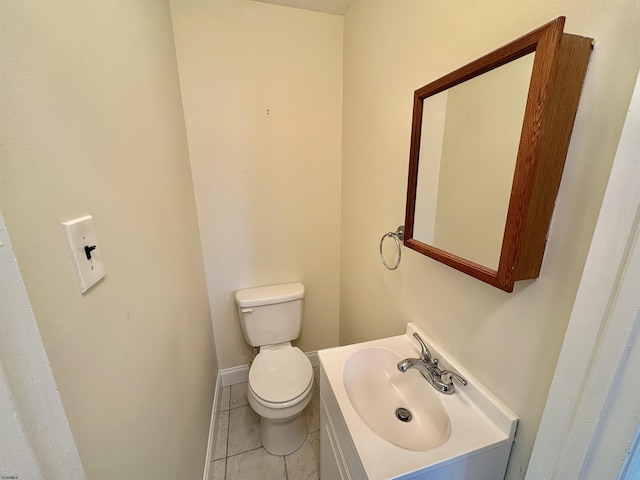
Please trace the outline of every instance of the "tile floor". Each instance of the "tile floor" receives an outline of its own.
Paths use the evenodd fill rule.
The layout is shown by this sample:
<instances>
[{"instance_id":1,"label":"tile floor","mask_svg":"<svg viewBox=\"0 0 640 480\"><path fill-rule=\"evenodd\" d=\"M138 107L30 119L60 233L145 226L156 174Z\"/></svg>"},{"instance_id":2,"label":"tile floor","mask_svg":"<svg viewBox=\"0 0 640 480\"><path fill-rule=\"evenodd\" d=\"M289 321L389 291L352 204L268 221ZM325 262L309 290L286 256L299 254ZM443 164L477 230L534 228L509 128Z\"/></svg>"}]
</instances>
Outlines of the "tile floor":
<instances>
[{"instance_id":1,"label":"tile floor","mask_svg":"<svg viewBox=\"0 0 640 480\"><path fill-rule=\"evenodd\" d=\"M319 393L317 381L317 369L314 370L316 382L312 399L304 412L308 426L308 433L305 442L298 450L287 456L275 456L268 453L262 446L259 434L259 417L249 405L246 396L247 383L242 383L224 387L222 393L222 403L218 419L218 426L215 452L210 471L210 480L319 480L320 444L319 419Z\"/></svg>"}]
</instances>

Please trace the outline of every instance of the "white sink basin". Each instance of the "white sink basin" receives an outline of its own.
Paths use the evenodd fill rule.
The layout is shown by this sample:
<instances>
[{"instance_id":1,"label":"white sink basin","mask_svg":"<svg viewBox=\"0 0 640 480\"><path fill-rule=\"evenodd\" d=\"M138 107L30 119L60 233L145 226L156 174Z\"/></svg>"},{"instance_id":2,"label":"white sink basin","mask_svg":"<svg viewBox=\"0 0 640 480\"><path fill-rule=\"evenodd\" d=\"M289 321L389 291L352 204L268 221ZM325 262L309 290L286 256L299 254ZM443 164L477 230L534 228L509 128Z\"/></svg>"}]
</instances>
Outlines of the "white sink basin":
<instances>
[{"instance_id":1,"label":"white sink basin","mask_svg":"<svg viewBox=\"0 0 640 480\"><path fill-rule=\"evenodd\" d=\"M445 479L468 480L495 480L504 477L518 419L431 338L413 324L407 324L406 334L319 351L320 369L321 437L324 478L353 478L373 480L440 480ZM468 386L456 386L454 394L446 395L438 391L414 368L403 373L397 370L397 363L404 358L420 356L420 347L412 335L418 332L429 347L433 357L439 359L440 368L456 371L468 380ZM404 423L395 417L397 407L404 407L412 413L412 421Z\"/></svg>"},{"instance_id":2,"label":"white sink basin","mask_svg":"<svg viewBox=\"0 0 640 480\"><path fill-rule=\"evenodd\" d=\"M401 373L395 365L403 358L387 348L371 347L356 351L350 355L345 363L343 374L344 387L350 402L361 419L379 436L400 447L411 450L420 451L432 449L447 441L451 433L451 425L448 414L433 388L416 372ZM403 422L400 418L406 419L408 410L411 419ZM399 413L399 419L396 413L399 407L406 410Z\"/></svg>"}]
</instances>

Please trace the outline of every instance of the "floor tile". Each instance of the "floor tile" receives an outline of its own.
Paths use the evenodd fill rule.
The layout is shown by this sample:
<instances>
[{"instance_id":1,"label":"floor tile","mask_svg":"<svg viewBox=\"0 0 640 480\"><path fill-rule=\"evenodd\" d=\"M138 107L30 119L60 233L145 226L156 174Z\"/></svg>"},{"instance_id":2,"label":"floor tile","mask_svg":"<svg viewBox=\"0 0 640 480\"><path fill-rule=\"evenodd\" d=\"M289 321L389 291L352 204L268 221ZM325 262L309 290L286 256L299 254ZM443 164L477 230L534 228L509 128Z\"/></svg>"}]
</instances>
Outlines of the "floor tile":
<instances>
[{"instance_id":1,"label":"floor tile","mask_svg":"<svg viewBox=\"0 0 640 480\"><path fill-rule=\"evenodd\" d=\"M308 432L314 432L320 430L320 412L319 393L319 389L316 387L314 390L311 400L304 410L304 414L307 420L307 424Z\"/></svg>"},{"instance_id":2,"label":"floor tile","mask_svg":"<svg viewBox=\"0 0 640 480\"><path fill-rule=\"evenodd\" d=\"M225 469L226 463L226 459L221 459L213 462L211 466L211 471L212 473L211 480L225 480L226 473Z\"/></svg>"},{"instance_id":3,"label":"floor tile","mask_svg":"<svg viewBox=\"0 0 640 480\"><path fill-rule=\"evenodd\" d=\"M309 432L302 446L295 452L285 457L270 455L261 445L259 427L260 418L248 404L246 397L247 384L243 383L224 387L222 392L221 409L219 414L214 459L210 466L209 480L319 480L320 445L319 418L319 401L318 370L314 367L314 379L315 385L312 398L304 411Z\"/></svg>"},{"instance_id":4,"label":"floor tile","mask_svg":"<svg viewBox=\"0 0 640 480\"><path fill-rule=\"evenodd\" d=\"M227 386L222 388L222 390L221 397L222 395L221 402L220 411L224 411L229 410L230 406L230 400L231 386Z\"/></svg>"},{"instance_id":5,"label":"floor tile","mask_svg":"<svg viewBox=\"0 0 640 480\"><path fill-rule=\"evenodd\" d=\"M234 408L229 411L229 430L227 446L227 455L229 456L255 449L262 446L260 438L259 426L260 418L249 405L244 407Z\"/></svg>"},{"instance_id":6,"label":"floor tile","mask_svg":"<svg viewBox=\"0 0 640 480\"><path fill-rule=\"evenodd\" d=\"M236 384L231 386L230 399L230 408L235 408L243 406L248 405L247 394L247 382Z\"/></svg>"},{"instance_id":7,"label":"floor tile","mask_svg":"<svg viewBox=\"0 0 640 480\"><path fill-rule=\"evenodd\" d=\"M319 480L320 476L320 431L308 434L302 446L297 450L286 457L287 480Z\"/></svg>"},{"instance_id":8,"label":"floor tile","mask_svg":"<svg viewBox=\"0 0 640 480\"><path fill-rule=\"evenodd\" d=\"M285 464L284 457L270 455L264 448L260 448L237 455L232 456L227 459L227 463L226 480L275 480L286 479Z\"/></svg>"},{"instance_id":9,"label":"floor tile","mask_svg":"<svg viewBox=\"0 0 640 480\"><path fill-rule=\"evenodd\" d=\"M220 413L218 417L218 421L216 441L214 453L214 460L218 460L227 456L227 442L229 427L229 411L225 411Z\"/></svg>"}]
</instances>

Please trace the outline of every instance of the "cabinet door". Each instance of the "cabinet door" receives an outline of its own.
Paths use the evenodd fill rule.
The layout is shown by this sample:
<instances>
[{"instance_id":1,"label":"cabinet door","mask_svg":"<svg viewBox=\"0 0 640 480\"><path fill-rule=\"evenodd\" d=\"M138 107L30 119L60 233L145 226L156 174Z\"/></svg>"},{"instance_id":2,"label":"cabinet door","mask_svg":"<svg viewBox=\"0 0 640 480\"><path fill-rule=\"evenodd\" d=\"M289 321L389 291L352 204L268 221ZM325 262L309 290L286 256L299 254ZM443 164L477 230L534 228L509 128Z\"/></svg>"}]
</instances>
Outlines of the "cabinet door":
<instances>
[{"instance_id":1,"label":"cabinet door","mask_svg":"<svg viewBox=\"0 0 640 480\"><path fill-rule=\"evenodd\" d=\"M341 450L325 400L321 389L320 402L320 416L321 438L321 480L352 480L344 461Z\"/></svg>"},{"instance_id":2,"label":"cabinet door","mask_svg":"<svg viewBox=\"0 0 640 480\"><path fill-rule=\"evenodd\" d=\"M323 422L321 429L321 467L320 471L321 475L321 480L338 480L336 479L346 480L346 479L338 465L338 454L335 450L332 438L332 433L327 422Z\"/></svg>"}]
</instances>

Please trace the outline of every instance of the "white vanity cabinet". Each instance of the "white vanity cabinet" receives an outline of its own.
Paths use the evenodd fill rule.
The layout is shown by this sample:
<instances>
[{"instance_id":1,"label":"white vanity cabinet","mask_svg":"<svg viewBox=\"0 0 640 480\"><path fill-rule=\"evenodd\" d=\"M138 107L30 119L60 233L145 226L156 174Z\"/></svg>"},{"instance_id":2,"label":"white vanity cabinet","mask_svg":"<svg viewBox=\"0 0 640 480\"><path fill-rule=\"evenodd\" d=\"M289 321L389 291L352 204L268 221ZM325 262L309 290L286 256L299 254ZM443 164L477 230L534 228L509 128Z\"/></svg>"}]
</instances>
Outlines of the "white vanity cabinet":
<instances>
[{"instance_id":1,"label":"white vanity cabinet","mask_svg":"<svg viewBox=\"0 0 640 480\"><path fill-rule=\"evenodd\" d=\"M321 480L453 480L498 480L504 478L518 419L473 377L458 365L431 339L413 324L408 324L404 335L402 335L318 351L320 364ZM419 358L421 351L412 333L418 333L444 368L459 372L469 382L449 396L438 392L416 371L401 373L396 366L403 358ZM445 438L436 437L439 443L429 446L420 445L420 441L432 434L437 426L434 419L445 420ZM405 407L414 414L412 423L398 421L397 406Z\"/></svg>"},{"instance_id":2,"label":"white vanity cabinet","mask_svg":"<svg viewBox=\"0 0 640 480\"><path fill-rule=\"evenodd\" d=\"M367 478L339 407L324 370L321 365L320 372L320 417L321 439L321 480L361 480Z\"/></svg>"}]
</instances>

